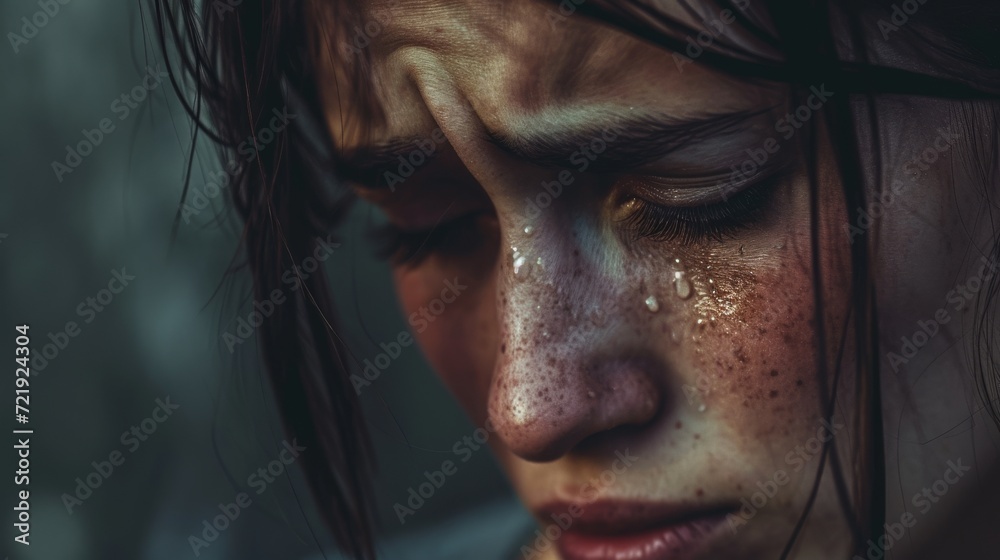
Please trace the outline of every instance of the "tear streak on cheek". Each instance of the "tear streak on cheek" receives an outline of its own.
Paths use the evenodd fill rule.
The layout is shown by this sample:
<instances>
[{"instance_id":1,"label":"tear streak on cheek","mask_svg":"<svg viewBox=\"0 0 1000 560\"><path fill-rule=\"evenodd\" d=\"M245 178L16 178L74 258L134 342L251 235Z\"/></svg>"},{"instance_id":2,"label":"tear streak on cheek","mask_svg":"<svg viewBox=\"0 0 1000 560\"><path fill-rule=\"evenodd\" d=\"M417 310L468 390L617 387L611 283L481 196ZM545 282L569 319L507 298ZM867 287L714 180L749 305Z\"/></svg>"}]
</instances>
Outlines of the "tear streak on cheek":
<instances>
[{"instance_id":1,"label":"tear streak on cheek","mask_svg":"<svg viewBox=\"0 0 1000 560\"><path fill-rule=\"evenodd\" d=\"M816 353L817 347L814 296L814 281L807 257L803 258L792 246L779 245L767 265L746 267L731 263L722 274L717 265L699 261L692 265L692 279L699 295L684 314L689 328L679 359L683 379L691 390L680 396L678 407L691 407L719 425L733 445L746 446L745 453L752 455L761 442L797 441L814 428L819 408ZM833 263L837 260L828 257L824 266L824 319L831 373L844 319L845 285Z\"/></svg>"}]
</instances>

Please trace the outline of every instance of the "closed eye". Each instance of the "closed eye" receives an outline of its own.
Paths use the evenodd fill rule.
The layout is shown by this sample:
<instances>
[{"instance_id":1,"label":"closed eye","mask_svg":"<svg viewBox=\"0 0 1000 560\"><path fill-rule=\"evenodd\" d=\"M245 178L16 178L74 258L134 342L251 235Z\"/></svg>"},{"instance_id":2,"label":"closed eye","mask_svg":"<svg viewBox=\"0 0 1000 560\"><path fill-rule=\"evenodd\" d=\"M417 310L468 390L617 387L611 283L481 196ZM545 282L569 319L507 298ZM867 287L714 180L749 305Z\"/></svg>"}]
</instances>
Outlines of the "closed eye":
<instances>
[{"instance_id":1,"label":"closed eye","mask_svg":"<svg viewBox=\"0 0 1000 560\"><path fill-rule=\"evenodd\" d=\"M618 222L634 239L647 239L655 241L669 241L678 240L687 244L723 241L761 222L777 188L788 177L783 173L775 173L735 192L735 188L713 187L698 189L664 189L655 181L631 180L632 186L620 195L621 213Z\"/></svg>"}]
</instances>

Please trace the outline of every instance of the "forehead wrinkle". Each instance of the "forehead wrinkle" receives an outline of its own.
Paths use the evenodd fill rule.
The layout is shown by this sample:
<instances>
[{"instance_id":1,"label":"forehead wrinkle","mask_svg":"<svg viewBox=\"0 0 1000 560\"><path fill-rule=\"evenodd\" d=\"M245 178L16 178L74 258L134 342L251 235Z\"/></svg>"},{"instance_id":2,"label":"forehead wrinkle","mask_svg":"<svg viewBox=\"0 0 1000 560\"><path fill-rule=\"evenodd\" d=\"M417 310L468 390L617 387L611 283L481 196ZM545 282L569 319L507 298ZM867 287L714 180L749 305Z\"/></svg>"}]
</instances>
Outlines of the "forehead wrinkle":
<instances>
[{"instance_id":1,"label":"forehead wrinkle","mask_svg":"<svg viewBox=\"0 0 1000 560\"><path fill-rule=\"evenodd\" d=\"M424 48L438 55L447 64L450 73L481 89L497 90L498 85L508 93L505 103L539 108L548 103L560 101L578 93L584 86L604 82L609 84L628 71L626 62L643 53L647 56L659 52L617 30L582 16L569 17L555 24L545 16L553 7L537 0L476 1L456 0L433 2L410 0L401 4L394 13L399 13L372 45L381 59L389 59L412 47ZM371 6L372 12L377 11L385 0ZM670 63L664 54L664 64Z\"/></svg>"},{"instance_id":2,"label":"forehead wrinkle","mask_svg":"<svg viewBox=\"0 0 1000 560\"><path fill-rule=\"evenodd\" d=\"M426 56L408 57L416 50L432 56L487 129L504 130L513 124L530 126L532 119L548 123L570 119L589 119L601 112L601 105L620 109L632 104L682 113L697 109L699 96L691 94L718 80L702 69L688 68L677 88L667 87L675 81L668 73L680 77L667 53L584 17L570 17L553 28L545 16L546 7L537 1L519 0L481 2L461 0L438 2L407 0L400 3L384 32L374 39L371 49L378 57L370 76L378 100L393 123L387 133L404 128L411 134L432 121L414 122L414 116L425 108L406 69L408 59L427 60ZM654 70L661 75L654 80L641 78ZM383 0L370 5L370 12L387 3ZM730 105L732 98L716 104Z\"/></svg>"},{"instance_id":3,"label":"forehead wrinkle","mask_svg":"<svg viewBox=\"0 0 1000 560\"><path fill-rule=\"evenodd\" d=\"M373 14L386 9L392 18L372 44L379 56L387 57L399 50L409 47L425 48L439 54L446 54L450 57L474 58L474 53L482 51L485 45L493 45L490 41L500 38L494 30L503 27L507 18L507 2L500 1L462 0L444 0L433 2L422 0L397 0L398 6L392 9L387 0L380 0L369 4L368 13Z\"/></svg>"}]
</instances>

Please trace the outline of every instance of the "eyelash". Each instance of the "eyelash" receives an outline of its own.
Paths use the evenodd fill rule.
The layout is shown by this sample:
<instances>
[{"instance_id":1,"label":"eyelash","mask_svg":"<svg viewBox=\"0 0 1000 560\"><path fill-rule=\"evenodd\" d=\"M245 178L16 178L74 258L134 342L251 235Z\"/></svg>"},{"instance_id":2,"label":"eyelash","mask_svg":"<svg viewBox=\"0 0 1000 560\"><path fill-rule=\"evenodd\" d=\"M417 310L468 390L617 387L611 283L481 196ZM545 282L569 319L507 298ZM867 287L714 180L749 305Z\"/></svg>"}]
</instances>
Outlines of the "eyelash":
<instances>
[{"instance_id":1,"label":"eyelash","mask_svg":"<svg viewBox=\"0 0 1000 560\"><path fill-rule=\"evenodd\" d=\"M439 225L429 230L413 231L404 231L389 223L374 229L372 233L376 256L397 266L405 264L412 266L417 265L433 253L452 255L458 255L470 252L478 245L478 238L481 234L479 221L487 214L481 212L469 214Z\"/></svg>"},{"instance_id":2,"label":"eyelash","mask_svg":"<svg viewBox=\"0 0 1000 560\"><path fill-rule=\"evenodd\" d=\"M722 242L751 227L759 222L780 178L772 176L743 190L724 201L694 207L664 206L633 196L628 199L635 207L619 221L636 240L647 239L659 242L679 240L688 244L704 243L709 241Z\"/></svg>"},{"instance_id":3,"label":"eyelash","mask_svg":"<svg viewBox=\"0 0 1000 560\"><path fill-rule=\"evenodd\" d=\"M618 222L636 239L647 239L660 242L679 240L684 243L722 242L759 222L780 178L772 176L737 193L725 201L694 207L664 206L633 196L628 199L636 206ZM375 228L372 233L376 256L396 266L406 264L412 266L418 265L432 254L461 255L475 250L482 234L480 221L487 213L479 212L466 215L428 230L406 231L389 224Z\"/></svg>"}]
</instances>

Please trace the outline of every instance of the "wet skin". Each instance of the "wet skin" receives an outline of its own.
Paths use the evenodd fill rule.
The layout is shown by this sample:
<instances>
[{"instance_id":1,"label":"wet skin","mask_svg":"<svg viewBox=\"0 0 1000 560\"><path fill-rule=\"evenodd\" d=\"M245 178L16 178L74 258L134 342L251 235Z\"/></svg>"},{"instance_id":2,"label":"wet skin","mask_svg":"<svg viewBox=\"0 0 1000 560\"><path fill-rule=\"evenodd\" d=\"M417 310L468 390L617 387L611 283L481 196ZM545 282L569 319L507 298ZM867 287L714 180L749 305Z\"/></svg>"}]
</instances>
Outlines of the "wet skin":
<instances>
[{"instance_id":1,"label":"wet skin","mask_svg":"<svg viewBox=\"0 0 1000 560\"><path fill-rule=\"evenodd\" d=\"M700 510L734 510L780 472L789 477L751 518L729 518L700 549L703 558L777 558L803 508L820 462L813 441L821 433L808 180L801 161L799 129L777 124L792 110L784 87L744 84L695 63L678 68L671 55L577 15L553 22L542 3L518 2L405 2L394 8L372 3L371 10L392 9L392 16L369 47L375 96L386 122L362 122L352 117L357 103L336 84L346 76L338 49L328 49L323 83L329 128L339 149L351 155L399 138L429 140L438 128L446 139L429 161L391 189L358 184L359 195L378 206L398 229L420 235L439 229L446 241L422 246L422 256L393 268L399 297L407 316L439 297L447 279L469 286L416 338L426 357L477 425L496 429L491 445L525 504L547 526L552 502L583 502L582 489L626 451L639 459L599 492L602 500L668 503ZM841 188L820 130L818 259L830 364L843 343L850 357L851 331L844 331L850 274ZM753 189L765 200L722 231L648 235L629 218L646 206L738 205L740 194ZM615 151L638 122L654 122L664 134L681 120L748 114L733 126L712 129L648 161L636 162ZM794 557L820 559L845 557L846 530L827 476ZM735 185L723 201L711 187L729 179L731 169L764 152L774 180ZM587 139L586 170L577 145L559 145L567 137ZM548 140L549 152L532 148L539 137Z\"/></svg>"}]
</instances>

